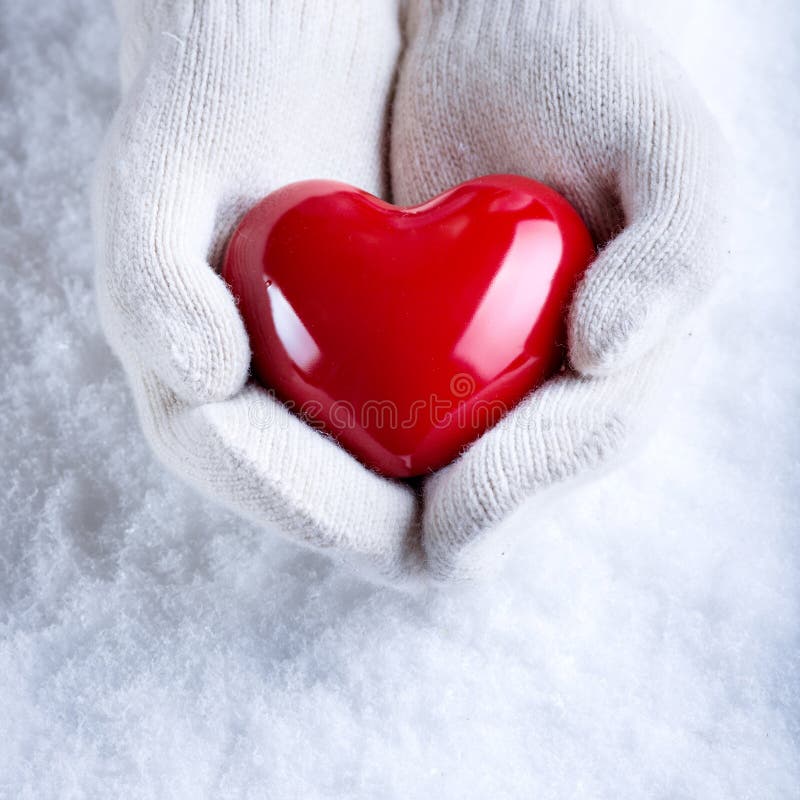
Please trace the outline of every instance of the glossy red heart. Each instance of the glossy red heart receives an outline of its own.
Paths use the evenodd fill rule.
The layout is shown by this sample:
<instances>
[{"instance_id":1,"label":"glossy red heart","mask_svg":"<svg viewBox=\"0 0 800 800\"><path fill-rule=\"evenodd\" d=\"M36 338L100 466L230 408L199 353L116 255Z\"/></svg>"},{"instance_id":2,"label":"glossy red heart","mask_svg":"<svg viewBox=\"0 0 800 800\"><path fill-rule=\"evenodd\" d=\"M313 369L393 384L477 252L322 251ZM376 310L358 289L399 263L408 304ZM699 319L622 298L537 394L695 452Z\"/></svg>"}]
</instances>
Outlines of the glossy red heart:
<instances>
[{"instance_id":1,"label":"glossy red heart","mask_svg":"<svg viewBox=\"0 0 800 800\"><path fill-rule=\"evenodd\" d=\"M559 367L563 358L564 313L577 279L595 255L591 237L576 211L554 190L533 180L511 175L494 175L468 181L423 204L407 208L396 207L350 185L320 180L293 183L270 194L245 216L231 238L225 257L224 276L235 295L250 338L256 375L308 421L324 429L364 463L387 476L408 478L443 466Z\"/></svg>"}]
</instances>

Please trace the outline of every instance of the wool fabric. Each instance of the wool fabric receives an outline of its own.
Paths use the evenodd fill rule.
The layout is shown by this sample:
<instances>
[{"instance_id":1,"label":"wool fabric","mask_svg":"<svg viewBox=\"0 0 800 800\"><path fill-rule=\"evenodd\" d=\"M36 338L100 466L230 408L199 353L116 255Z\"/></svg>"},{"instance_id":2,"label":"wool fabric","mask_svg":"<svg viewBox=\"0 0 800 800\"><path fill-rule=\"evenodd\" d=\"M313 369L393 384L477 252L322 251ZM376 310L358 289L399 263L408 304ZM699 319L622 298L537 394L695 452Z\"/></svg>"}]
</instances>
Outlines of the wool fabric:
<instances>
[{"instance_id":1,"label":"wool fabric","mask_svg":"<svg viewBox=\"0 0 800 800\"><path fill-rule=\"evenodd\" d=\"M529 498L543 499L614 461L646 428L679 333L714 281L721 201L720 141L712 120L669 59L606 0L286 0L122 1L117 4L122 33L120 60L123 97L98 162L94 193L98 301L107 337L125 367L146 435L160 459L202 492L301 543L336 554L370 577L410 586L426 579L453 580L481 573L505 549L504 522ZM418 202L471 177L500 171L528 175L559 189L580 211L602 249L577 290L569 312L569 369L533 393L454 462L425 480L420 490L380 477L290 412L265 390L247 382L251 350L235 301L218 274L224 244L241 215L265 194L291 181L314 177L345 181L404 205Z\"/></svg>"}]
</instances>

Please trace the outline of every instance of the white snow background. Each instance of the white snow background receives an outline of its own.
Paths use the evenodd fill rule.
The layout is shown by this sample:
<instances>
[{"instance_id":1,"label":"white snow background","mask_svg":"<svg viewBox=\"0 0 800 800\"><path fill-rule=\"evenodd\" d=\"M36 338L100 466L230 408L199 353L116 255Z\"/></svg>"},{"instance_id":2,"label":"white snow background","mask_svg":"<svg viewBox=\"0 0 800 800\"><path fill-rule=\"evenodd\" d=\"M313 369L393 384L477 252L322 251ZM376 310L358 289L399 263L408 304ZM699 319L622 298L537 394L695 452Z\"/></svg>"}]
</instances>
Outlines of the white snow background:
<instances>
[{"instance_id":1,"label":"white snow background","mask_svg":"<svg viewBox=\"0 0 800 800\"><path fill-rule=\"evenodd\" d=\"M92 160L116 102L115 22L101 0L0 0L0 349L0 510L0 798L53 798L567 798L772 799L800 797L799 572L798 363L800 264L798 143L800 8L794 0L648 0L637 7L691 74L717 115L734 149L737 191L732 258L704 330L694 331L700 354L646 448L633 461L559 501L545 516L527 516L525 536L501 575L491 582L412 598L361 583L322 557L296 548L199 498L154 461L141 436L121 370L101 337L94 307L87 188Z\"/></svg>"}]
</instances>

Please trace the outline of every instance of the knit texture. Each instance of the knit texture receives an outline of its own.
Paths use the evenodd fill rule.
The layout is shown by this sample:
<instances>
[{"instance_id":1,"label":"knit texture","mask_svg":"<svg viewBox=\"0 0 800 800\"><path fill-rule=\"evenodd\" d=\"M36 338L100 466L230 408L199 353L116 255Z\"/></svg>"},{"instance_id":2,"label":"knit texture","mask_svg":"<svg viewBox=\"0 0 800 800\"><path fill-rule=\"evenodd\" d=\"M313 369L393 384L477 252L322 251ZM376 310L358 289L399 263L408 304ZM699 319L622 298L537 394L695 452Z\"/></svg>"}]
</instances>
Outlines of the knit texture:
<instances>
[{"instance_id":1,"label":"knit texture","mask_svg":"<svg viewBox=\"0 0 800 800\"><path fill-rule=\"evenodd\" d=\"M250 358L249 343L234 300L216 271L227 238L241 215L261 197L288 182L309 178L344 180L378 194L386 192L384 140L387 108L400 42L396 7L367 0L349 3L347 15L331 0L282 3L210 1L201 3L125 2L118 8L123 27L121 69L126 95L114 121L99 163L95 192L99 304L106 334L126 367L145 432L161 460L201 490L243 514L311 546L341 555L369 574L393 578L413 572L418 512L416 496L409 487L379 477L290 413L262 389L245 384Z\"/></svg>"},{"instance_id":2,"label":"knit texture","mask_svg":"<svg viewBox=\"0 0 800 800\"><path fill-rule=\"evenodd\" d=\"M120 60L124 98L99 161L94 197L99 303L106 334L127 370L147 437L163 461L201 490L243 514L308 545L341 555L370 574L404 582L422 572L442 580L470 576L482 570L503 538L496 530L528 497L541 497L612 462L640 432L664 369L664 343L705 294L714 275L719 197L715 128L673 65L602 0L459 2L455 0L411 0L405 5L374 0L282 2L125 0L118 9L123 31ZM537 391L456 461L426 481L420 499L408 486L378 477L246 380L251 351L234 300L217 274L221 253L234 224L257 200L283 184L305 178L330 178L348 182L403 205L422 201L467 178L494 172L526 174L560 189L581 212L603 249L576 293L569 315L570 370Z\"/></svg>"},{"instance_id":3,"label":"knit texture","mask_svg":"<svg viewBox=\"0 0 800 800\"><path fill-rule=\"evenodd\" d=\"M569 358L573 368L536 391L455 462L427 480L424 495L424 547L431 572L443 580L470 576L487 568L491 554L506 551L505 535L497 528L530 496L542 499L613 462L643 434L671 362L667 340L679 338L688 316L711 287L719 259L715 251L720 236L719 138L714 124L679 72L644 31L638 31L605 0L496 0L490 3L453 0L417 0L408 6L408 43L400 72L392 128L392 187L395 202L411 205L475 175L507 172L531 176L561 191L581 213L602 249L575 293L569 315Z\"/></svg>"}]
</instances>

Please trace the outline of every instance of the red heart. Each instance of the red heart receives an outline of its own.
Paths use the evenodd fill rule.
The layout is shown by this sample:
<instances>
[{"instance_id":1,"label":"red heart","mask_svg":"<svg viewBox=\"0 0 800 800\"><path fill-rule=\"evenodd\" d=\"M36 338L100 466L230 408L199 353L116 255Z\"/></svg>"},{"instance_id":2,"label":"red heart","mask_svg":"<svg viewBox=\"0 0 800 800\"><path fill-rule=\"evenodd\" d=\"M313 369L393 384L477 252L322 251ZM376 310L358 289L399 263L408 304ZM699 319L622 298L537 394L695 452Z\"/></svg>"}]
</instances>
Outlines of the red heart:
<instances>
[{"instance_id":1,"label":"red heart","mask_svg":"<svg viewBox=\"0 0 800 800\"><path fill-rule=\"evenodd\" d=\"M293 183L270 194L246 215L234 233L225 255L224 276L236 297L250 338L257 375L307 420L330 433L364 463L387 476L408 477L441 467L559 367L563 356L564 311L577 279L595 255L590 235L575 210L557 192L533 180L511 175L492 175L463 183L426 203L408 208L396 207L347 184L318 180Z\"/></svg>"}]
</instances>

